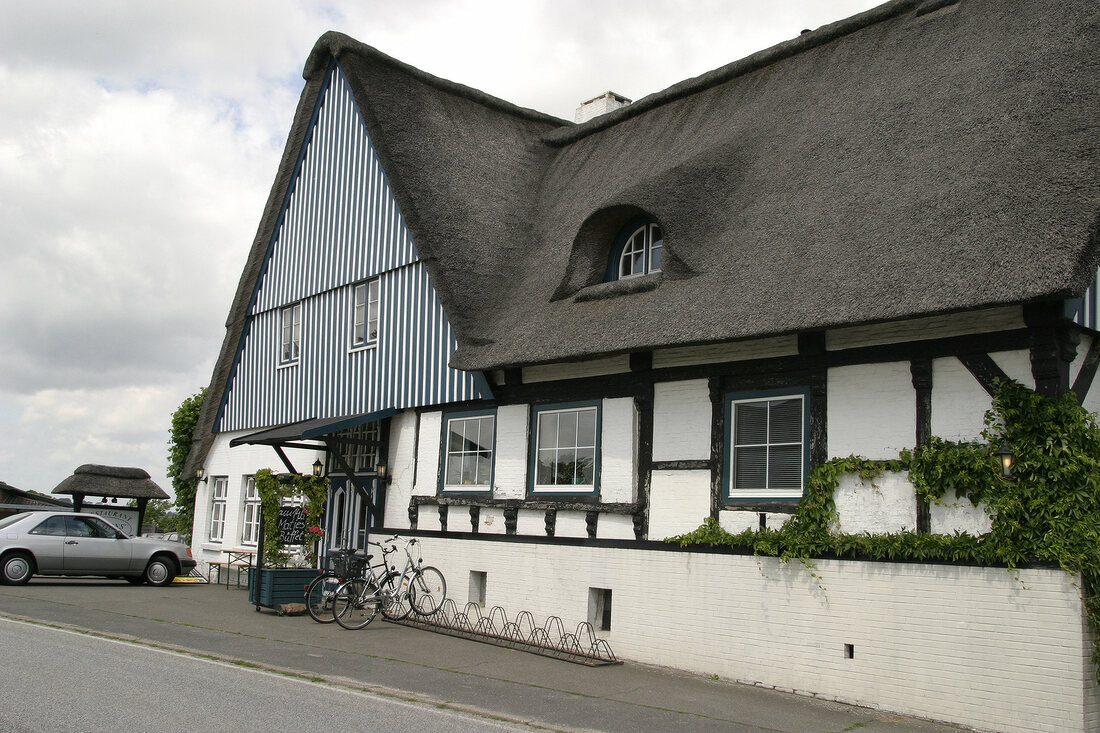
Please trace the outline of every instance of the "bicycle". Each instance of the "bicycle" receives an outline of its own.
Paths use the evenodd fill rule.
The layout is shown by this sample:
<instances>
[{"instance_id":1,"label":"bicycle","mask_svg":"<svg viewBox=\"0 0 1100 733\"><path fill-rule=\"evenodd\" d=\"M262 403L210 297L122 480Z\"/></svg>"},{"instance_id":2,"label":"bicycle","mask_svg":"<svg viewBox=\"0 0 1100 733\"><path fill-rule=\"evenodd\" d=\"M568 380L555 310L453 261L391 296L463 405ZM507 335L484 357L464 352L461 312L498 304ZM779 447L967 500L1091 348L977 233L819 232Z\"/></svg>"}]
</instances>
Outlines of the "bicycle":
<instances>
[{"instance_id":1,"label":"bicycle","mask_svg":"<svg viewBox=\"0 0 1100 733\"><path fill-rule=\"evenodd\" d=\"M332 611L336 589L346 581L362 574L363 564L369 562L372 556L359 554L354 548L341 548L330 551L326 556L332 566L310 581L305 590L305 602L309 615L319 623L335 623L336 618Z\"/></svg>"},{"instance_id":2,"label":"bicycle","mask_svg":"<svg viewBox=\"0 0 1100 733\"><path fill-rule=\"evenodd\" d=\"M367 567L363 577L350 580L338 587L334 594L333 613L340 626L349 629L361 629L374 620L379 611L389 620L402 620L412 611L424 616L434 614L444 602L446 595L446 582L442 573L434 566L423 566L417 539L404 540L406 560L403 570L399 573L389 562L387 556L398 549L391 544L402 539L396 535L384 541L392 545L388 548L373 542L383 550L383 561L379 566ZM415 560L411 548L418 549Z\"/></svg>"}]
</instances>

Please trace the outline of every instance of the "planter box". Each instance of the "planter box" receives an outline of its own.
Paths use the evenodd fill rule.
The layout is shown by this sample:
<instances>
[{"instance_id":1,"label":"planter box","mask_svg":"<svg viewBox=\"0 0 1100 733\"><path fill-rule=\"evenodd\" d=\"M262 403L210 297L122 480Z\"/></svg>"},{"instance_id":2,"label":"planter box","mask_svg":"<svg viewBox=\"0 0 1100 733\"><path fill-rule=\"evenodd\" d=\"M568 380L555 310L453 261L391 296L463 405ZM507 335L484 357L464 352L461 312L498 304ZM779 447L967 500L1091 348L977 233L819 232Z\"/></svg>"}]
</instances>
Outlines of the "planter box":
<instances>
[{"instance_id":1,"label":"planter box","mask_svg":"<svg viewBox=\"0 0 1100 733\"><path fill-rule=\"evenodd\" d=\"M256 576L257 568L253 567L249 572L249 601L258 608L262 606L271 608L293 604L305 604L305 588L311 580L318 576L319 570L312 568L261 568L258 582Z\"/></svg>"}]
</instances>

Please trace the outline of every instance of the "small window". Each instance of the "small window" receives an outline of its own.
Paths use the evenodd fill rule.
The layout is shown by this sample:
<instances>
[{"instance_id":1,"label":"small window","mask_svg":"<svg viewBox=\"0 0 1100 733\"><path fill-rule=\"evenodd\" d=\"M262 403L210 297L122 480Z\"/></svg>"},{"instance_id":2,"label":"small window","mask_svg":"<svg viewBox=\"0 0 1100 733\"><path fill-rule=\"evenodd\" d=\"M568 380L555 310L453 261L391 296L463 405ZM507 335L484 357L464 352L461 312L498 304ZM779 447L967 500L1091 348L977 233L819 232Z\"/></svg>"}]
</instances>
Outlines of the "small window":
<instances>
[{"instance_id":1,"label":"small window","mask_svg":"<svg viewBox=\"0 0 1100 733\"><path fill-rule=\"evenodd\" d=\"M297 303L284 308L280 311L281 333L280 363L284 364L297 363L300 354L302 303Z\"/></svg>"},{"instance_id":2,"label":"small window","mask_svg":"<svg viewBox=\"0 0 1100 733\"><path fill-rule=\"evenodd\" d=\"M446 417L445 462L443 476L443 490L449 492L489 492L492 487L493 456L495 432L495 413L461 413Z\"/></svg>"},{"instance_id":3,"label":"small window","mask_svg":"<svg viewBox=\"0 0 1100 733\"><path fill-rule=\"evenodd\" d=\"M378 337L380 291L380 284L378 278L355 286L352 319L352 348L357 348L376 344Z\"/></svg>"},{"instance_id":4,"label":"small window","mask_svg":"<svg viewBox=\"0 0 1100 733\"><path fill-rule=\"evenodd\" d=\"M599 409L597 404L579 406L552 406L536 408L534 418L535 430L533 450L532 493L595 493L598 481Z\"/></svg>"},{"instance_id":5,"label":"small window","mask_svg":"<svg viewBox=\"0 0 1100 733\"><path fill-rule=\"evenodd\" d=\"M730 396L727 402L727 432L726 436L728 465L727 485L729 498L798 498L802 496L808 458L808 424L807 397L804 393L766 393L750 396Z\"/></svg>"},{"instance_id":6,"label":"small window","mask_svg":"<svg viewBox=\"0 0 1100 733\"><path fill-rule=\"evenodd\" d=\"M663 258L663 234L660 226L652 221L640 224L636 221L623 231L620 237L620 243L612 248L612 258L608 274L608 280L623 280L642 276L648 274L660 272Z\"/></svg>"},{"instance_id":7,"label":"small window","mask_svg":"<svg viewBox=\"0 0 1100 733\"><path fill-rule=\"evenodd\" d=\"M223 541L226 513L226 504L228 481L228 476L211 477L213 484L211 491L210 528L209 537L210 541L219 542Z\"/></svg>"},{"instance_id":8,"label":"small window","mask_svg":"<svg viewBox=\"0 0 1100 733\"><path fill-rule=\"evenodd\" d=\"M257 490L254 476L245 476L244 481L242 516L242 532L241 541L243 545L256 545L258 541L260 510L260 500Z\"/></svg>"}]
</instances>

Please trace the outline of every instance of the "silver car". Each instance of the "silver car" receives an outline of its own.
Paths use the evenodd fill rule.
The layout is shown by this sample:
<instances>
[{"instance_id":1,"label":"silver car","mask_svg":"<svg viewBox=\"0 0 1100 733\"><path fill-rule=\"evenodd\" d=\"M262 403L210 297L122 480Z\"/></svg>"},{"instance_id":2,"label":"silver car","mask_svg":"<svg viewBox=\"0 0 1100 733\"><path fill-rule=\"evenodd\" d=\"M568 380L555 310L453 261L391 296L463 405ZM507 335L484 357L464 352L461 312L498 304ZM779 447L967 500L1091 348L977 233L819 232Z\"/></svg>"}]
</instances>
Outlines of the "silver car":
<instances>
[{"instance_id":1,"label":"silver car","mask_svg":"<svg viewBox=\"0 0 1100 733\"><path fill-rule=\"evenodd\" d=\"M130 537L95 514L64 512L25 512L0 519L0 583L11 585L26 584L33 574L60 576L102 576L122 578L134 583L146 582L156 586L169 585L177 575L187 574L196 564L188 547L181 543L137 537Z\"/></svg>"}]
</instances>

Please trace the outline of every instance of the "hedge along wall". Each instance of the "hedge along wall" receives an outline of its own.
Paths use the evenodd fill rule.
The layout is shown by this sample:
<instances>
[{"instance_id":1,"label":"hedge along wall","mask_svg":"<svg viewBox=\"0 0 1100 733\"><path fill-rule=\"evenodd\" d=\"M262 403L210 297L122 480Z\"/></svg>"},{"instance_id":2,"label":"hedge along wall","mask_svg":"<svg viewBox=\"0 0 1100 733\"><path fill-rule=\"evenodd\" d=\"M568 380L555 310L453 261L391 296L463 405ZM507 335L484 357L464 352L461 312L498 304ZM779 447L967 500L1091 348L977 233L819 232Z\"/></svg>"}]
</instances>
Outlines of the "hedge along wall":
<instances>
[{"instance_id":1,"label":"hedge along wall","mask_svg":"<svg viewBox=\"0 0 1100 733\"><path fill-rule=\"evenodd\" d=\"M559 615L570 632L589 615L589 588L612 589L612 631L600 632L620 658L971 726L1002 731L1091 731L1100 726L1100 698L1090 657L1092 641L1082 606L1078 578L1060 569L1021 569L847 560L817 560L812 570L797 561L783 563L775 558L659 547L633 549L606 543L545 543L423 537L425 563L439 566L448 580L448 594L461 608L469 598L470 571L485 572L485 606L502 605L511 617L527 609L539 619Z\"/></svg>"}]
</instances>

